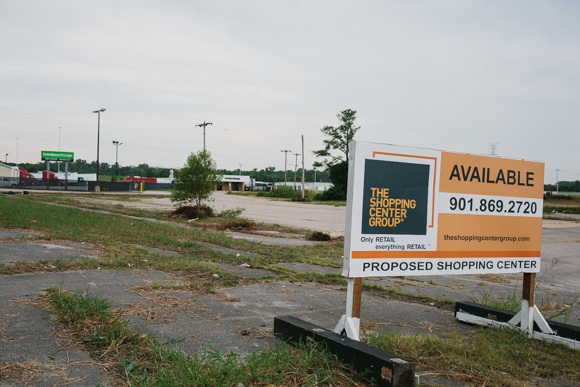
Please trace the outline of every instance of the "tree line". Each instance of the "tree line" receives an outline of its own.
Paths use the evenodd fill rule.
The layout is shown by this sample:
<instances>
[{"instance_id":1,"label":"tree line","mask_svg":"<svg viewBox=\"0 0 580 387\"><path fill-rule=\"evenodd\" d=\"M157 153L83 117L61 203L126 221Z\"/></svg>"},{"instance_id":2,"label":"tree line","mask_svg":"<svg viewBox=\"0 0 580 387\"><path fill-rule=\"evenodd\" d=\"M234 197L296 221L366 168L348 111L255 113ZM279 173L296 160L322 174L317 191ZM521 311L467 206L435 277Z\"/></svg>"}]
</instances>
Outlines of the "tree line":
<instances>
[{"instance_id":1,"label":"tree line","mask_svg":"<svg viewBox=\"0 0 580 387\"><path fill-rule=\"evenodd\" d=\"M555 184L545 184L544 186L544 190L550 192L557 192L555 191L564 192L580 192L580 180L575 180L577 181L560 181L559 180L557 188Z\"/></svg>"},{"instance_id":2,"label":"tree line","mask_svg":"<svg viewBox=\"0 0 580 387\"><path fill-rule=\"evenodd\" d=\"M126 177L124 176L132 175L146 177L168 177L170 168L154 167L144 163L137 166L123 166L119 165L118 170L119 179ZM80 159L74 161L68 162L68 171L84 174L96 173L96 161L90 162ZM20 163L17 165L31 172L36 172L46 170L46 162L39 162L37 163ZM115 164L110 164L102 161L99 165L99 169L100 175L105 175L114 176L116 172ZM50 166L51 172L56 172L58 167L56 162L51 162ZM60 167L60 171L64 172L65 167L63 162Z\"/></svg>"},{"instance_id":3,"label":"tree line","mask_svg":"<svg viewBox=\"0 0 580 387\"><path fill-rule=\"evenodd\" d=\"M130 175L145 177L168 177L170 172L170 168L158 167L153 167L144 163L137 166L125 166L119 165L118 172L119 180ZM258 181L271 182L283 182L285 178L285 174L283 170L277 170L272 165L263 169L241 170L242 175L250 176ZM96 173L96 161L88 163L86 160L78 159L68 163L68 171L83 174ZM321 167L317 168L305 169L305 182L313 182L315 177L317 182L330 182L329 171ZM104 162L99 164L100 176L114 177L116 173L115 164L111 164ZM38 172L46 169L46 162L39 162L37 163L18 163L19 166L30 172ZM224 175L240 175L240 170L217 169L218 173ZM294 171L288 170L286 174L289 182L294 181ZM297 181L301 181L302 177L302 168L296 171ZM57 171L57 163L52 161L50 167L53 172ZM64 173L64 162L60 167L60 171Z\"/></svg>"}]
</instances>

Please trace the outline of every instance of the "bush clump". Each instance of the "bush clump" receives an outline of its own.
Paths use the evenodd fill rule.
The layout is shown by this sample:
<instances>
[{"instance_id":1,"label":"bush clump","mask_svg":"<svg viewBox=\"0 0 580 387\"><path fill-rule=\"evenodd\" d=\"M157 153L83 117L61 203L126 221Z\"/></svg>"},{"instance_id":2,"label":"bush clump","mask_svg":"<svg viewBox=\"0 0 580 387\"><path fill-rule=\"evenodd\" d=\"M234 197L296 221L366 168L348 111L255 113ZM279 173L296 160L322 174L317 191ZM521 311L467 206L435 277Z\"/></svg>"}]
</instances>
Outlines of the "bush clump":
<instances>
[{"instance_id":1,"label":"bush clump","mask_svg":"<svg viewBox=\"0 0 580 387\"><path fill-rule=\"evenodd\" d=\"M172 217L179 217L189 219L201 219L210 217L214 217L213 209L207 205L203 205L199 206L195 205L196 206L183 206L178 208L172 213Z\"/></svg>"},{"instance_id":2,"label":"bush clump","mask_svg":"<svg viewBox=\"0 0 580 387\"><path fill-rule=\"evenodd\" d=\"M331 239L330 235L328 234L316 231L309 236L308 236L307 240L314 241L330 241Z\"/></svg>"}]
</instances>

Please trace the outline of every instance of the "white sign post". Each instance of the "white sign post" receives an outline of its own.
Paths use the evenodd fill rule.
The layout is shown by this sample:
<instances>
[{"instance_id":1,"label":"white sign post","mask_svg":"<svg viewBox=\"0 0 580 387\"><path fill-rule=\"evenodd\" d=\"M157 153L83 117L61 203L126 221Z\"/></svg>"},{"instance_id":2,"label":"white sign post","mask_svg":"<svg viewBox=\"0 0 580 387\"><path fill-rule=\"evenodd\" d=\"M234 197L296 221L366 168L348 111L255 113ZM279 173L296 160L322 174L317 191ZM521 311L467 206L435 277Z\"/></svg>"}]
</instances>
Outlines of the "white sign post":
<instances>
[{"instance_id":1,"label":"white sign post","mask_svg":"<svg viewBox=\"0 0 580 387\"><path fill-rule=\"evenodd\" d=\"M347 310L334 331L358 340L360 319L360 291L355 291L357 278L370 277L500 273L525 273L522 311L518 318L522 328L531 332L534 320L541 326L547 326L533 303L535 275L540 269L541 235L543 200L544 167L543 163L373 143L353 142L350 147L347 211L343 265L343 276L348 277Z\"/></svg>"}]
</instances>

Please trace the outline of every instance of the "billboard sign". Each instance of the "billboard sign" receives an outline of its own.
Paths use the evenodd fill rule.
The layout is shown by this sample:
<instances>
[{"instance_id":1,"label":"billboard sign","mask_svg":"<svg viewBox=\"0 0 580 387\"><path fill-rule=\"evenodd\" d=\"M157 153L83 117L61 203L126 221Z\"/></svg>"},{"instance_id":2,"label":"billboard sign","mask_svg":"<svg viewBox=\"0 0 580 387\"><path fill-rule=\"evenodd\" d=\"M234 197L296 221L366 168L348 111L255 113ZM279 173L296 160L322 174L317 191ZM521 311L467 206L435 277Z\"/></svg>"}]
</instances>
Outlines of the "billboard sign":
<instances>
[{"instance_id":1,"label":"billboard sign","mask_svg":"<svg viewBox=\"0 0 580 387\"><path fill-rule=\"evenodd\" d=\"M74 152L49 151L43 151L45 150L41 151L41 160L60 161L74 161Z\"/></svg>"},{"instance_id":2,"label":"billboard sign","mask_svg":"<svg viewBox=\"0 0 580 387\"><path fill-rule=\"evenodd\" d=\"M351 278L391 276L539 272L540 262L544 169L543 163L373 143L353 142L349 170L349 180L343 275Z\"/></svg>"}]
</instances>

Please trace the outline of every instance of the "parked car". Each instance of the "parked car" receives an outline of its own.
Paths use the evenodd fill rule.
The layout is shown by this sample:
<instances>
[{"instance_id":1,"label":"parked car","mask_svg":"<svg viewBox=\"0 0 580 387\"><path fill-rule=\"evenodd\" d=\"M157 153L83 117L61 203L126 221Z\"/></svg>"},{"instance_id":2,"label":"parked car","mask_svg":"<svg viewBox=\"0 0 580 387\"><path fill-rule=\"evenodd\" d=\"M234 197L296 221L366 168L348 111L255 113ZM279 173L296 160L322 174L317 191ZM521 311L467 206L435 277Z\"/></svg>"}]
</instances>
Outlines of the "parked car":
<instances>
[{"instance_id":1,"label":"parked car","mask_svg":"<svg viewBox=\"0 0 580 387\"><path fill-rule=\"evenodd\" d=\"M16 188L17 186L17 182L8 178L4 177L0 177L0 188Z\"/></svg>"}]
</instances>

